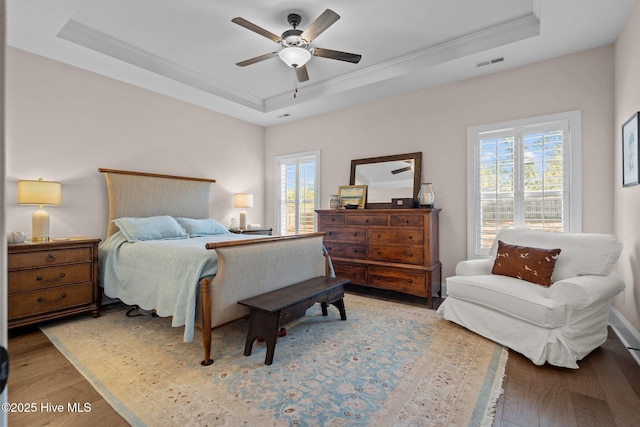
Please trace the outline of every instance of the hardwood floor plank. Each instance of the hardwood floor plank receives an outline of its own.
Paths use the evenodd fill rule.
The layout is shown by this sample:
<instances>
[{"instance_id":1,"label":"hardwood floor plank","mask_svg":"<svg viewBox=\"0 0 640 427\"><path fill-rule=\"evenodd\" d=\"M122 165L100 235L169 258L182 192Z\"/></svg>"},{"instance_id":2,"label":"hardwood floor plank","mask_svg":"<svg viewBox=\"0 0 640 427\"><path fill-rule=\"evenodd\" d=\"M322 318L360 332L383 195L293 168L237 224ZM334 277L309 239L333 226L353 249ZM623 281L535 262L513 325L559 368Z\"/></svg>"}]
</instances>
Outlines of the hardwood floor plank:
<instances>
[{"instance_id":1,"label":"hardwood floor plank","mask_svg":"<svg viewBox=\"0 0 640 427\"><path fill-rule=\"evenodd\" d=\"M505 392L501 397L502 403L502 409L500 423L509 423L524 426L539 426L538 409L539 402L536 386L536 372L530 368L531 362L520 354L510 351L505 373L506 375L503 384ZM494 426L501 424L494 424Z\"/></svg>"},{"instance_id":2,"label":"hardwood floor plank","mask_svg":"<svg viewBox=\"0 0 640 427\"><path fill-rule=\"evenodd\" d=\"M601 399L597 399L577 392L571 392L571 399L575 413L577 424L581 427L593 427L612 426L616 424L613 416L606 401Z\"/></svg>"},{"instance_id":3,"label":"hardwood floor plank","mask_svg":"<svg viewBox=\"0 0 640 427\"><path fill-rule=\"evenodd\" d=\"M598 370L596 370L596 374L602 386L611 412L615 420L615 425L619 427L628 426L637 426L640 420L640 400L628 380L625 371L623 371L612 353L603 351L603 362Z\"/></svg>"},{"instance_id":4,"label":"hardwood floor plank","mask_svg":"<svg viewBox=\"0 0 640 427\"><path fill-rule=\"evenodd\" d=\"M537 390L539 401L538 412L539 410L539 421L541 426L578 427L575 410L572 403L570 390L568 385L567 378L570 374L564 369L560 369L545 365L540 367L537 371Z\"/></svg>"}]
</instances>

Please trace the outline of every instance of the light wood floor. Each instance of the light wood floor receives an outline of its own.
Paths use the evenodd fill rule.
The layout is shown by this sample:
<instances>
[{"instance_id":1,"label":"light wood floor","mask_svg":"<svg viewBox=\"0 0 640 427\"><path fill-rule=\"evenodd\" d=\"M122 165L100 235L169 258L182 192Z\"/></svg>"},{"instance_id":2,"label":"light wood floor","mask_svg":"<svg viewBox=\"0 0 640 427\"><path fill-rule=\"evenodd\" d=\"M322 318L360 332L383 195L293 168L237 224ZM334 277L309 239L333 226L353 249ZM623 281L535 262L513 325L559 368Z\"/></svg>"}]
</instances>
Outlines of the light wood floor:
<instances>
[{"instance_id":1,"label":"light wood floor","mask_svg":"<svg viewBox=\"0 0 640 427\"><path fill-rule=\"evenodd\" d=\"M619 427L640 425L640 368L611 330L607 342L584 359L577 370L562 369L549 366L538 367L520 355L510 352L504 384L504 393L498 401L494 427L569 426ZM9 426L86 426L95 423L101 426L127 426L126 422L112 409L87 381L57 350L37 328L26 328L10 332L9 344L10 364L8 400L13 403L35 402L39 410L34 413L8 413ZM413 304L425 304L420 299L381 293L374 295L363 289L350 289L350 291L387 299L394 299ZM69 413L66 408L68 402L90 403L92 411L83 413ZM39 405L48 403L65 405L65 413L42 412Z\"/></svg>"}]
</instances>

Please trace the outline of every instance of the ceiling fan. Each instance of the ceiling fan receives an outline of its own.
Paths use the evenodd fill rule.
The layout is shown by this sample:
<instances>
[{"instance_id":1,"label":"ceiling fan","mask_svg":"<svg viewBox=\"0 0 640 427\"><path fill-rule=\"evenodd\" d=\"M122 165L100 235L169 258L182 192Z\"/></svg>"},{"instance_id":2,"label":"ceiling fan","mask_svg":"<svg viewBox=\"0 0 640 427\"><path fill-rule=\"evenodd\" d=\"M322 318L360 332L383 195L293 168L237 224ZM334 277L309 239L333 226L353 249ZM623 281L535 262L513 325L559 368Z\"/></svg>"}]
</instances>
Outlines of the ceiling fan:
<instances>
[{"instance_id":1,"label":"ceiling fan","mask_svg":"<svg viewBox=\"0 0 640 427\"><path fill-rule=\"evenodd\" d=\"M311 42L338 20L340 16L332 10L327 9L303 31L297 28L301 21L300 14L290 13L288 17L288 22L293 28L284 32L280 37L240 17L234 18L232 22L282 45L280 50L269 53L237 63L238 66L243 67L278 56L285 64L294 69L298 82L304 82L309 80L306 64L312 56L316 56L353 63L359 63L361 55L310 46Z\"/></svg>"}]
</instances>

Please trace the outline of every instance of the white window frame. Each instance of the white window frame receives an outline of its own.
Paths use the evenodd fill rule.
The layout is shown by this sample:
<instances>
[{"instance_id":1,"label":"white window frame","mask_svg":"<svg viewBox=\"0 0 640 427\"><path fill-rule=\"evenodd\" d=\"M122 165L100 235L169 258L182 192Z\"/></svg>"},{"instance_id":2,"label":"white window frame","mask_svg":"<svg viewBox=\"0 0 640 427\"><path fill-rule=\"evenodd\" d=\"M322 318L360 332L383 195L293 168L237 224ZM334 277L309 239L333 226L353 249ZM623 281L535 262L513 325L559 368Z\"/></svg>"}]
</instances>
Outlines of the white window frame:
<instances>
[{"instance_id":1,"label":"white window frame","mask_svg":"<svg viewBox=\"0 0 640 427\"><path fill-rule=\"evenodd\" d=\"M582 139L581 110L566 112L490 124L468 127L467 132L467 229L467 259L483 258L487 256L487 251L479 250L480 223L478 219L480 215L479 152L479 136L484 133L517 128L528 127L551 122L568 121L569 137L565 140L564 149L569 151L564 158L564 174L568 179L564 185L563 194L568 196L568 213L564 226L567 232L582 232Z\"/></svg>"},{"instance_id":2,"label":"white window frame","mask_svg":"<svg viewBox=\"0 0 640 427\"><path fill-rule=\"evenodd\" d=\"M282 210L282 203L280 166L284 163L295 163L298 171L301 162L306 161L313 160L315 164L314 167L315 172L314 181L314 211L320 208L320 150L309 151L277 156L275 158L275 226L275 231L277 235L282 235L283 231L281 228L282 222L281 214ZM298 203L296 202L296 225L295 223L296 234L299 233L300 223L300 216L298 210ZM296 178L296 201L299 199L299 180ZM317 219L315 213L313 217L314 225L313 230L317 231Z\"/></svg>"}]
</instances>

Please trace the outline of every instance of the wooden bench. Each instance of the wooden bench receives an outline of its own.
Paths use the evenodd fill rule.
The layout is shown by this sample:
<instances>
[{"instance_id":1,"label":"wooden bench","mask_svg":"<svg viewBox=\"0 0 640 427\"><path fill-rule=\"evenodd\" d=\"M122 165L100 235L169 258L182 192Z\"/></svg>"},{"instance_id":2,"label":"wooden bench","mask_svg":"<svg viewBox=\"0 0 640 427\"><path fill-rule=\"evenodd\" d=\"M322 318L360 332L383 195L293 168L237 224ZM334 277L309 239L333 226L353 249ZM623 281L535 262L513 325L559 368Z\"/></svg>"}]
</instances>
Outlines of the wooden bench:
<instances>
[{"instance_id":1,"label":"wooden bench","mask_svg":"<svg viewBox=\"0 0 640 427\"><path fill-rule=\"evenodd\" d=\"M327 308L329 304L334 305L340 312L341 320L346 320L346 313L343 300L344 296L344 284L351 283L349 279L326 277L322 276L311 279L270 292L237 302L250 308L250 320L244 352L245 357L251 355L252 348L254 340L261 337L266 343L267 351L264 364L272 365L279 327L284 324L297 319L305 315L306 310L317 302L321 303L323 317L328 315Z\"/></svg>"}]
</instances>

